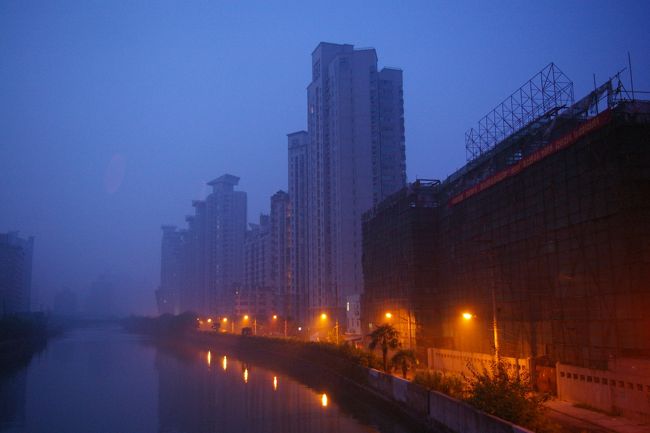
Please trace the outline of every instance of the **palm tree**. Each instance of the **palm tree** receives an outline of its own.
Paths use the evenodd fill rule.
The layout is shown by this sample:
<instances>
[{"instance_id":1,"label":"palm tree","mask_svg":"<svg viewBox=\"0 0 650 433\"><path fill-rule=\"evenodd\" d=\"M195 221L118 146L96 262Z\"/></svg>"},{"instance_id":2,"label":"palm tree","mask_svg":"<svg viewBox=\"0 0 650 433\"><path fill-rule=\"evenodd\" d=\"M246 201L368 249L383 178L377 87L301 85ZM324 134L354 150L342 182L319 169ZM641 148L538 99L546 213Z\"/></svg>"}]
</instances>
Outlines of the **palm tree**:
<instances>
[{"instance_id":1,"label":"palm tree","mask_svg":"<svg viewBox=\"0 0 650 433\"><path fill-rule=\"evenodd\" d=\"M409 349L403 349L396 352L391 361L392 366L397 369L401 369L404 378L406 379L408 370L414 367L417 363L417 359L413 350Z\"/></svg>"},{"instance_id":2,"label":"palm tree","mask_svg":"<svg viewBox=\"0 0 650 433\"><path fill-rule=\"evenodd\" d=\"M388 372L388 365L387 354L389 349L396 349L400 346L399 339L399 333L395 327L390 324L385 324L376 328L370 335L371 341L369 345L369 349L373 350L378 346L381 348L383 361L384 371Z\"/></svg>"}]
</instances>

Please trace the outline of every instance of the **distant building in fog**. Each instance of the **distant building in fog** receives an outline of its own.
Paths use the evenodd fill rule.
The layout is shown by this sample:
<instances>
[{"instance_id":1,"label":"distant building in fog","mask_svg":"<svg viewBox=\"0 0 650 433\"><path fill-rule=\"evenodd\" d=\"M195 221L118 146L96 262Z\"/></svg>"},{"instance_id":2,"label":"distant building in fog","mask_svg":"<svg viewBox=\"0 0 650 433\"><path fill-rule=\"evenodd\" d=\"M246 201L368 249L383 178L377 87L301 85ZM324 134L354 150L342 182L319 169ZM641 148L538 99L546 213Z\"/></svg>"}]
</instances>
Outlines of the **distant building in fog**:
<instances>
[{"instance_id":1,"label":"distant building in fog","mask_svg":"<svg viewBox=\"0 0 650 433\"><path fill-rule=\"evenodd\" d=\"M237 292L235 315L254 314L258 316L260 320L267 320L273 315L277 315L283 319L295 321L296 313L295 300L291 293L290 287L289 254L289 198L287 192L279 191L271 197L271 215L260 215L259 224L251 224L246 236L244 251L244 284Z\"/></svg>"},{"instance_id":2,"label":"distant building in fog","mask_svg":"<svg viewBox=\"0 0 650 433\"><path fill-rule=\"evenodd\" d=\"M206 210L205 201L193 201L192 204L195 210L195 214L186 217L188 227L184 232L183 240L182 261L182 281L179 302L181 311L191 311L202 314L207 314L207 294L205 289L206 237Z\"/></svg>"},{"instance_id":3,"label":"distant building in fog","mask_svg":"<svg viewBox=\"0 0 650 433\"><path fill-rule=\"evenodd\" d=\"M406 182L402 76L401 70L387 68L377 71L377 55L375 49L356 49L351 45L320 43L312 54L312 81L308 87L307 199L308 203L308 284L310 311L312 318L324 311L336 316L341 323L346 323L346 303L348 296L360 294L363 290L361 214L404 186Z\"/></svg>"},{"instance_id":4,"label":"distant building in fog","mask_svg":"<svg viewBox=\"0 0 650 433\"><path fill-rule=\"evenodd\" d=\"M182 263L182 233L174 226L167 225L162 227L163 233L161 245L161 255L160 284L159 288L156 292L156 298L159 312L162 314L167 313L174 314L178 314L180 309L179 303L180 299Z\"/></svg>"},{"instance_id":5,"label":"distant building in fog","mask_svg":"<svg viewBox=\"0 0 650 433\"><path fill-rule=\"evenodd\" d=\"M278 298L278 313L287 319L296 320L298 307L295 293L292 289L290 266L290 202L287 192L280 190L271 197L270 227L271 239L271 269L273 286Z\"/></svg>"},{"instance_id":6,"label":"distant building in fog","mask_svg":"<svg viewBox=\"0 0 650 433\"><path fill-rule=\"evenodd\" d=\"M207 184L213 187L213 191L206 199L206 260L205 264L207 300L209 312L227 315L233 306L235 292L241 285L243 281L243 252L247 221L247 194L242 191L235 191L234 187L239 183L239 177L225 174Z\"/></svg>"},{"instance_id":7,"label":"distant building in fog","mask_svg":"<svg viewBox=\"0 0 650 433\"><path fill-rule=\"evenodd\" d=\"M265 288L270 289L273 285L272 270L272 266L270 218L269 215L262 214L259 218L259 223L249 223L250 228L246 233L246 237L244 249L244 268L243 289L251 291Z\"/></svg>"},{"instance_id":8,"label":"distant building in fog","mask_svg":"<svg viewBox=\"0 0 650 433\"><path fill-rule=\"evenodd\" d=\"M202 315L229 315L233 308L235 300L235 293L244 285L244 244L246 232L247 204L247 197L245 192L233 190L240 180L237 176L225 174L207 184L213 187L213 192L203 201L194 201L195 214L186 217L188 228L179 230L174 226L163 226L163 235L161 253L161 284L156 293L159 312L176 314L186 311L192 311Z\"/></svg>"},{"instance_id":9,"label":"distant building in fog","mask_svg":"<svg viewBox=\"0 0 650 433\"><path fill-rule=\"evenodd\" d=\"M32 263L34 240L33 236L26 239L20 238L17 232L10 232L6 233L0 233L0 315L30 311L32 271Z\"/></svg>"},{"instance_id":10,"label":"distant building in fog","mask_svg":"<svg viewBox=\"0 0 650 433\"><path fill-rule=\"evenodd\" d=\"M289 259L289 290L294 299L296 320L302 324L307 321L308 301L308 222L308 152L309 135L305 130L288 134L288 192L290 204L289 248L290 252Z\"/></svg>"}]
</instances>

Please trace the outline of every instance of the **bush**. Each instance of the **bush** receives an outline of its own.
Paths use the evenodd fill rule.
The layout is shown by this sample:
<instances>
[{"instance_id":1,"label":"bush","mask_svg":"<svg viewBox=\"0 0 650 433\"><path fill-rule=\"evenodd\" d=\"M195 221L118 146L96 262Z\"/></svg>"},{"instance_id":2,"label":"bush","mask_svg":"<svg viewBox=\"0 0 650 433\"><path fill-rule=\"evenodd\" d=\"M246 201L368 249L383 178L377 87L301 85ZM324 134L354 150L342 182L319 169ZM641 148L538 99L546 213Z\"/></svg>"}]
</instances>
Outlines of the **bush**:
<instances>
[{"instance_id":1,"label":"bush","mask_svg":"<svg viewBox=\"0 0 650 433\"><path fill-rule=\"evenodd\" d=\"M467 378L468 390L467 402L478 409L511 422L528 428L538 432L554 432L555 428L544 416L544 403L549 396L534 393L528 374L510 370L506 364L493 362L489 369L478 370L469 362L468 367L471 373L471 377Z\"/></svg>"},{"instance_id":2,"label":"bush","mask_svg":"<svg viewBox=\"0 0 650 433\"><path fill-rule=\"evenodd\" d=\"M358 348L346 342L339 346L338 349L339 353L345 358L354 363L363 367L372 368L376 369L381 368L381 361L374 353Z\"/></svg>"},{"instance_id":3,"label":"bush","mask_svg":"<svg viewBox=\"0 0 650 433\"><path fill-rule=\"evenodd\" d=\"M447 375L441 372L419 371L415 375L413 382L431 390L437 391L458 399L463 398L465 385L462 377L457 375Z\"/></svg>"}]
</instances>

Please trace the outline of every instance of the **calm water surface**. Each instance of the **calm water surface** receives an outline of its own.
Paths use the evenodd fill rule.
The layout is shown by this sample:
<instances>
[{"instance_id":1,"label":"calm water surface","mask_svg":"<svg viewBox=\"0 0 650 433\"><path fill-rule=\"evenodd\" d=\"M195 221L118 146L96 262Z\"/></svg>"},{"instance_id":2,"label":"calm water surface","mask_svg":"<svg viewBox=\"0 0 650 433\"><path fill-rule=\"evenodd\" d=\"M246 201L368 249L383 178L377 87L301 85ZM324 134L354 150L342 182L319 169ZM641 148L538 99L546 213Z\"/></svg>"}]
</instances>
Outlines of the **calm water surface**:
<instances>
[{"instance_id":1,"label":"calm water surface","mask_svg":"<svg viewBox=\"0 0 650 433\"><path fill-rule=\"evenodd\" d=\"M96 328L72 331L65 336L51 341L45 351L35 357L25 369L8 377L0 377L0 432L112 433L145 432L277 432L281 433L298 432L367 432L400 433L408 431L406 427L365 405L348 401L340 405L328 391L311 389L280 373L240 361L215 350L161 348L149 343L146 338L126 333L117 328Z\"/></svg>"}]
</instances>

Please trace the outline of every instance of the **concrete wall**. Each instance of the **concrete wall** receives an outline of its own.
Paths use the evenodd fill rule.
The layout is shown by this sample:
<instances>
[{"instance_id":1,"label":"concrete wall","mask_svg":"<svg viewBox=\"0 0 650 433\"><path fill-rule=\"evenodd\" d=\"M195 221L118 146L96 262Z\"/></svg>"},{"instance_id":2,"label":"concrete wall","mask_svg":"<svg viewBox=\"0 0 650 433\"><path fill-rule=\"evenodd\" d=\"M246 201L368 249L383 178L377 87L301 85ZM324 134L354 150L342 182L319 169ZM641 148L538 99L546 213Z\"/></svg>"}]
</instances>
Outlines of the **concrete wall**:
<instances>
[{"instance_id":1,"label":"concrete wall","mask_svg":"<svg viewBox=\"0 0 650 433\"><path fill-rule=\"evenodd\" d=\"M468 362L480 371L484 368L489 368L492 362L494 362L494 356L489 354L472 352L467 352L445 349L427 348L428 365L429 369L435 370L443 372L469 375L471 374L467 366ZM530 373L530 359L515 358L507 357L500 357L501 361L508 365L512 369L518 368L523 372Z\"/></svg>"},{"instance_id":2,"label":"concrete wall","mask_svg":"<svg viewBox=\"0 0 650 433\"><path fill-rule=\"evenodd\" d=\"M465 403L438 392L429 391L422 387L400 378L386 374L371 368L368 372L368 383L372 389L400 404L406 411L419 416L426 416L434 426L445 428L453 432L464 433L533 433L528 430L480 411Z\"/></svg>"},{"instance_id":3,"label":"concrete wall","mask_svg":"<svg viewBox=\"0 0 650 433\"><path fill-rule=\"evenodd\" d=\"M618 412L630 417L650 421L650 376L646 374L633 374L633 369L599 370L584 368L558 363L556 366L558 395L559 399L575 402L585 403L605 411Z\"/></svg>"}]
</instances>

